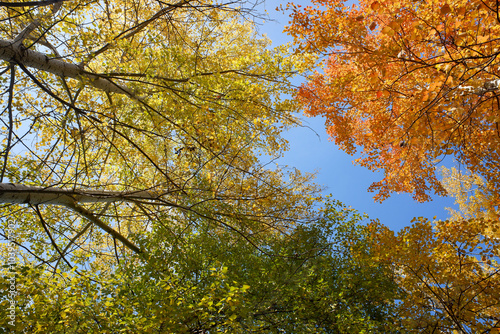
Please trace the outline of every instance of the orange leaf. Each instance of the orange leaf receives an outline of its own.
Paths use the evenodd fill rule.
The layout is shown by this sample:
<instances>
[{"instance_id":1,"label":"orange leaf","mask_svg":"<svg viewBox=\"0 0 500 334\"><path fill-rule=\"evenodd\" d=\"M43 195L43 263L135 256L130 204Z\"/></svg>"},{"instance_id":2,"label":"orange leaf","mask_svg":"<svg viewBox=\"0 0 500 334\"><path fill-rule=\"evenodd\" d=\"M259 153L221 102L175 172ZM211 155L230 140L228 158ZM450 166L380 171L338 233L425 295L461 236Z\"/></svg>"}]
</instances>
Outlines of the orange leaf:
<instances>
[{"instance_id":1,"label":"orange leaf","mask_svg":"<svg viewBox=\"0 0 500 334\"><path fill-rule=\"evenodd\" d=\"M478 36L477 38L477 42L480 44L487 42L489 39L489 37L487 36Z\"/></svg>"},{"instance_id":2,"label":"orange leaf","mask_svg":"<svg viewBox=\"0 0 500 334\"><path fill-rule=\"evenodd\" d=\"M495 39L499 34L498 21L494 10L475 10L480 1L438 1L406 0L396 1L368 0L358 7L346 7L337 12L337 6L345 1L317 0L329 9L295 14L295 27L291 31L301 38L297 45L309 45L331 55L323 74L313 77L299 97L307 105L309 115L318 115L328 110L327 119L336 125L328 127L329 135L348 152L353 152L353 141L363 147L366 158L360 159L358 163L370 169L386 171L384 178L369 189L378 191L377 200L383 200L393 192L411 192L418 201L430 200L428 193L445 194L444 189L437 180L433 159L446 154L457 155L469 167L494 185L488 195L494 197L495 203L487 206L500 211L500 173L498 157L491 158L490 150L499 151L500 143L496 122L500 122L500 106L477 103L476 91L490 90L498 86L493 76L500 71L494 64L485 69L485 59L494 59L500 47ZM410 144L415 151L408 155L400 150L390 151L384 139L377 143L370 140L358 139L366 123L376 135L388 133L396 137L406 133L416 140ZM353 107L345 112L336 105L344 103ZM471 122L457 122L466 112ZM463 75L474 68L474 77ZM363 21L357 22L359 15L364 15ZM454 149L446 151L445 143ZM488 5L494 0L481 0ZM396 169L400 164L404 159L404 167ZM396 147L402 140L394 141ZM474 56L481 53L485 58ZM465 149L464 141L469 148Z\"/></svg>"},{"instance_id":3,"label":"orange leaf","mask_svg":"<svg viewBox=\"0 0 500 334\"><path fill-rule=\"evenodd\" d=\"M441 15L445 15L451 12L451 7L447 4L446 4L442 6L440 11Z\"/></svg>"},{"instance_id":4,"label":"orange leaf","mask_svg":"<svg viewBox=\"0 0 500 334\"><path fill-rule=\"evenodd\" d=\"M393 22L390 22L388 26L392 28L394 30L399 30L399 23L395 21L391 21Z\"/></svg>"},{"instance_id":5,"label":"orange leaf","mask_svg":"<svg viewBox=\"0 0 500 334\"><path fill-rule=\"evenodd\" d=\"M387 26L385 27L380 31L384 34L391 36L395 35L395 32L391 27Z\"/></svg>"}]
</instances>

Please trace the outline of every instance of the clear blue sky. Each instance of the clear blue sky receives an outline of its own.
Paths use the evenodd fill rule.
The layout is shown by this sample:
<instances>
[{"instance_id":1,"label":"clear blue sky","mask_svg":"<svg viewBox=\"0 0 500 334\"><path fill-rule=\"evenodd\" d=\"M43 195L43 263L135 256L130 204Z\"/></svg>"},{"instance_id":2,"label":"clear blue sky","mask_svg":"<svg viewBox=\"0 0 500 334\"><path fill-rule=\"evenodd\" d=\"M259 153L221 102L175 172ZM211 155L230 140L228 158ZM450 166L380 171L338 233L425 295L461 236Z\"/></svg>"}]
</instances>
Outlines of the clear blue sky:
<instances>
[{"instance_id":1,"label":"clear blue sky","mask_svg":"<svg viewBox=\"0 0 500 334\"><path fill-rule=\"evenodd\" d=\"M412 218L421 216L429 218L446 219L449 213L444 208L454 206L454 199L435 197L432 202L422 203L415 202L409 194L394 194L381 204L373 201L374 194L367 191L368 187L374 182L383 178L382 174L373 172L353 164L354 157L348 155L342 151L332 142L328 140L324 124L324 119L318 117L314 118L308 118L302 115L303 123L313 129L305 128L295 128L284 134L285 138L290 141L290 149L278 163L297 168L302 171L311 172L317 172L316 182L325 187L325 194L331 193L333 197L354 208L361 212L365 212L372 218L379 218L382 223L394 230L398 230L409 225ZM268 21L259 28L260 32L267 35L273 42L273 46L291 41L290 37L283 33L283 27L289 22L289 17L274 9L281 3L278 1L268 1L258 8L266 9L270 16L275 22ZM306 6L310 2L302 0L297 0L293 2ZM297 78L297 84L304 82L304 78Z\"/></svg>"}]
</instances>

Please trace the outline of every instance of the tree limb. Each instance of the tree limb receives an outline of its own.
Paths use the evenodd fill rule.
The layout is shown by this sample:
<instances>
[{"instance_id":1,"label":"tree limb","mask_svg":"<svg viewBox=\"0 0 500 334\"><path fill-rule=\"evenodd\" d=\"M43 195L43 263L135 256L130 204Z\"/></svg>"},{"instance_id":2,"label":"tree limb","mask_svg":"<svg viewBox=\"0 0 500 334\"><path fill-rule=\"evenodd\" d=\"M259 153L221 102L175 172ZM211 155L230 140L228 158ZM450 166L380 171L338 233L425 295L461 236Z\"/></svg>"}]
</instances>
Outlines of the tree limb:
<instances>
[{"instance_id":1,"label":"tree limb","mask_svg":"<svg viewBox=\"0 0 500 334\"><path fill-rule=\"evenodd\" d=\"M22 44L11 40L0 40L0 59L9 62L13 62L53 74L62 77L67 77L79 80L89 84L94 87L109 93L125 94L130 96L136 98L136 94L133 91L126 87L86 71L81 66L63 61L59 59L50 58L46 55L40 52L25 48Z\"/></svg>"},{"instance_id":2,"label":"tree limb","mask_svg":"<svg viewBox=\"0 0 500 334\"><path fill-rule=\"evenodd\" d=\"M85 208L73 202L66 205L64 205L70 208L96 225L109 234L114 238L120 241L128 248L137 254L143 254L143 251L141 250L124 236L97 217L91 212Z\"/></svg>"},{"instance_id":3,"label":"tree limb","mask_svg":"<svg viewBox=\"0 0 500 334\"><path fill-rule=\"evenodd\" d=\"M45 1L38 1L18 2L8 2L0 1L0 7L5 7L14 8L23 7L42 6L46 6L63 2L67 0L47 0Z\"/></svg>"}]
</instances>

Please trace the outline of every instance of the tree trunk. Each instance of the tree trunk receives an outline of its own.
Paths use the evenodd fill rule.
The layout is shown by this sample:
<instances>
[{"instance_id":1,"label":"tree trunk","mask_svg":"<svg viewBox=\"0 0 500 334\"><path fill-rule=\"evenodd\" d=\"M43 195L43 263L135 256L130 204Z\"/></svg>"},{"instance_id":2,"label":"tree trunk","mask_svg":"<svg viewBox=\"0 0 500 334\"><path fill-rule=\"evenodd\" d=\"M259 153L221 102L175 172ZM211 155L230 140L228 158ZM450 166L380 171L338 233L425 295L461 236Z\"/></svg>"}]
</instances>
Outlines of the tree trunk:
<instances>
[{"instance_id":1,"label":"tree trunk","mask_svg":"<svg viewBox=\"0 0 500 334\"><path fill-rule=\"evenodd\" d=\"M105 203L117 201L151 200L157 198L157 195L146 191L130 192L94 191L85 191L59 188L47 187L27 186L9 183L0 183L0 203L40 205L59 205L67 207L84 217L121 242L128 248L138 254L144 253L138 247L91 212L77 203Z\"/></svg>"},{"instance_id":2,"label":"tree trunk","mask_svg":"<svg viewBox=\"0 0 500 334\"><path fill-rule=\"evenodd\" d=\"M67 206L74 203L105 203L119 201L127 201L132 202L135 200L155 200L159 196L151 192L145 191L129 192L109 191L83 190L46 187L28 186L9 183L0 183L0 203L7 203L39 205L47 204Z\"/></svg>"},{"instance_id":3,"label":"tree trunk","mask_svg":"<svg viewBox=\"0 0 500 334\"><path fill-rule=\"evenodd\" d=\"M93 86L106 92L111 92L121 94L126 94L134 97L134 93L129 89L112 81L84 71L83 67L57 59L49 58L43 53L27 49L20 43L13 41L0 39L0 59L9 62L19 63L26 67L29 67L48 72L62 77L66 77L83 80Z\"/></svg>"}]
</instances>

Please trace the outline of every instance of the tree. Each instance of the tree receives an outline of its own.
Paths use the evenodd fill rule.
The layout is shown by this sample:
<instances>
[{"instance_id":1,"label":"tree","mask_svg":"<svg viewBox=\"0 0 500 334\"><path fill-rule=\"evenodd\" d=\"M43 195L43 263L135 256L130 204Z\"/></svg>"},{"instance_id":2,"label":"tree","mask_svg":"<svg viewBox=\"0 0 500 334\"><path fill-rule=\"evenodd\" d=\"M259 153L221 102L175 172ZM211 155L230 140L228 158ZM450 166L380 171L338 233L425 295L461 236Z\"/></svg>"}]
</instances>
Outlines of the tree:
<instances>
[{"instance_id":1,"label":"tree","mask_svg":"<svg viewBox=\"0 0 500 334\"><path fill-rule=\"evenodd\" d=\"M2 185L4 212L20 210L11 215L23 222L27 235L18 240L19 244L47 238L51 229L57 233L52 242L53 251L63 247L56 242L64 239L73 245L89 231L89 221L122 242L149 227L158 211L163 211L182 219L187 212L206 217L244 234L261 229L264 225L272 229L306 215L308 204L298 203L316 190L306 183L310 176L267 169L258 161L256 149L273 157L281 154L287 143L279 137L280 128L294 123L294 104L279 98L289 87L287 80L293 73L293 59L286 56L283 49L267 50L268 41L257 37L250 22L240 20L246 10L225 4L182 1L171 4L153 2L107 2L103 4L92 1L87 3L57 2L52 7L34 2L22 8L15 3L3 7L1 59L5 61L3 73L11 76L3 82L3 165L0 179L16 185ZM10 204L19 203L19 193L26 194L22 202L32 206L31 213ZM38 208L43 203L69 206L69 211L60 207ZM283 210L294 202L296 210ZM138 252L134 245L124 242L128 248Z\"/></svg>"},{"instance_id":2,"label":"tree","mask_svg":"<svg viewBox=\"0 0 500 334\"><path fill-rule=\"evenodd\" d=\"M312 175L266 167L286 149L286 141L279 136L282 128L296 124L293 114L297 104L281 97L291 89L288 80L294 73L295 57L289 56L284 46L270 50L268 40L258 37L242 3L182 0L173 2L121 1L66 1L1 3L0 40L0 59L2 63L2 162L0 168L1 235L17 246L17 277L34 297L18 307L17 311L36 312L25 315L32 320L44 315L45 292L55 306L73 307L64 293L71 291L89 298L96 289L103 289L104 296L114 287L137 293L135 278L118 276L144 271L167 256L184 229L194 234L210 225L214 235L228 233L236 240L243 239L261 252L269 234L290 234L294 226L314 219L317 186L310 183ZM46 314L49 322L64 318L64 310L53 308ZM145 274L140 276L147 291L154 291L151 279ZM95 323L97 315L91 312L74 315ZM96 297L96 309L107 306L105 297ZM41 291L52 285L54 293ZM222 289L217 298L232 291ZM131 305L122 305L116 308L122 310ZM218 271L215 280L224 276ZM226 245L219 245L222 254ZM268 162L258 154L267 155Z\"/></svg>"},{"instance_id":3,"label":"tree","mask_svg":"<svg viewBox=\"0 0 500 334\"><path fill-rule=\"evenodd\" d=\"M154 233L140 241L141 247L150 250L150 261L122 262L109 277L86 271L87 277L69 273L55 280L39 267L27 266L21 269L21 280L25 280L21 296L22 321L18 321L19 331L60 333L70 331L74 333L138 332L187 333L223 332L238 333L258 332L263 333L312 333L394 332L392 325L397 322L394 306L398 291L386 266L376 265L367 246L370 235L366 225L361 223L364 217L353 210L333 201L327 201L317 223L301 224L288 236L275 233L265 235L264 250L258 250L245 240L204 219L196 226L174 226L171 231L156 227ZM358 252L364 256L355 257ZM221 253L220 246L226 247Z\"/></svg>"},{"instance_id":4,"label":"tree","mask_svg":"<svg viewBox=\"0 0 500 334\"><path fill-rule=\"evenodd\" d=\"M500 240L491 234L489 229L492 225L496 231L500 228L498 220L488 222L480 218L432 222L423 218L416 219L413 225L402 230L396 234L376 222L371 225L374 237L374 251L380 261L390 264L396 274L396 280L405 293L405 297L399 305L403 328L410 332L427 333L446 333L454 331L460 333L494 333L500 326L500 294L500 279L499 252Z\"/></svg>"},{"instance_id":5,"label":"tree","mask_svg":"<svg viewBox=\"0 0 500 334\"><path fill-rule=\"evenodd\" d=\"M349 7L343 0L313 1L313 5L302 9L297 5L292 5L291 23L287 30L295 39L298 53L315 54L324 66L324 73L313 73L297 93L297 98L305 108L308 115L322 115L326 117L327 131L339 146L350 155L361 149L361 156L356 162L372 170L383 170L385 174L382 180L373 184L369 190L377 191L376 200L384 200L393 192L409 192L419 201L429 200L431 191L441 196L447 194L436 175L436 164L446 157L452 155L469 170L485 179L495 195L492 199L494 208L500 206L499 158L500 140L499 59L499 8L497 2L488 0L456 1L412 1L384 2L365 0ZM306 61L310 62L315 58L308 55Z\"/></svg>"},{"instance_id":6,"label":"tree","mask_svg":"<svg viewBox=\"0 0 500 334\"><path fill-rule=\"evenodd\" d=\"M442 172L443 177L442 182L449 195L455 198L455 202L459 207L459 211L448 208L451 215L451 219L455 220L475 218L482 218L486 220L493 220L498 219L500 215L498 211L491 207L493 202L491 199L495 197L494 193L489 185L478 175L460 171L455 168L448 169L443 167Z\"/></svg>"}]
</instances>

